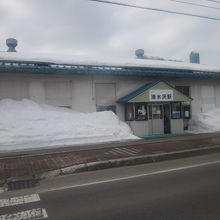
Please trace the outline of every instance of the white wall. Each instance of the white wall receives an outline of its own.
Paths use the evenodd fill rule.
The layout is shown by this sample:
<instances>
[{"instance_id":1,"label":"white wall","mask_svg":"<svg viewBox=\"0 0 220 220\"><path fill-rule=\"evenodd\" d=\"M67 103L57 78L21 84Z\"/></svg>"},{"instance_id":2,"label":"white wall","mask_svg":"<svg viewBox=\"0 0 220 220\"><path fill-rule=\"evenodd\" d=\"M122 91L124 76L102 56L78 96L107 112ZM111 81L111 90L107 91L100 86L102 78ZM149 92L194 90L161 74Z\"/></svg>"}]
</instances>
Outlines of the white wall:
<instances>
[{"instance_id":1,"label":"white wall","mask_svg":"<svg viewBox=\"0 0 220 220\"><path fill-rule=\"evenodd\" d=\"M40 104L44 103L49 104L56 106L63 106L70 107L77 111L86 112L84 113L96 111L95 100L95 95L93 89L93 85L92 78L88 76L80 76L58 75L45 75L23 74L18 75L6 74L0 74L0 99L9 98L16 100L20 100L24 98L30 99Z\"/></svg>"},{"instance_id":2,"label":"white wall","mask_svg":"<svg viewBox=\"0 0 220 220\"><path fill-rule=\"evenodd\" d=\"M53 80L49 79L50 80L45 80L43 83L44 91L45 103L48 104L56 106L61 106L72 107L72 80L58 79Z\"/></svg>"},{"instance_id":3,"label":"white wall","mask_svg":"<svg viewBox=\"0 0 220 220\"><path fill-rule=\"evenodd\" d=\"M41 104L45 103L45 96L44 85L44 81L42 80L30 80L28 81L29 85L29 94L28 98L36 102Z\"/></svg>"},{"instance_id":4,"label":"white wall","mask_svg":"<svg viewBox=\"0 0 220 220\"><path fill-rule=\"evenodd\" d=\"M126 76L78 75L54 75L40 74L42 75L34 74L9 74L11 73L4 74L0 73L0 99L7 98L11 98L16 100L20 100L23 98L29 98L36 102L52 104L58 106L66 106L70 105L75 111L92 112L96 111L96 96L95 85L98 83L110 83L115 84L116 92L115 94L116 100L138 88L148 83L160 79L156 78L152 78L132 76ZM192 79L170 78L162 79L173 85L189 85L190 87L191 97L193 98L192 105L192 117L196 118L203 109L206 104L210 104L210 99L212 106L220 107L220 80L212 79ZM124 104L117 104L116 107L117 114L121 120L124 120ZM210 93L206 92L206 88L212 88Z\"/></svg>"},{"instance_id":5,"label":"white wall","mask_svg":"<svg viewBox=\"0 0 220 220\"><path fill-rule=\"evenodd\" d=\"M193 100L191 103L191 110L192 118L194 119L198 118L199 113L205 112L211 109L216 107L220 107L220 79L183 79L179 78L181 79L167 79L167 82L171 83L173 85L183 85L190 86L190 95Z\"/></svg>"},{"instance_id":6,"label":"white wall","mask_svg":"<svg viewBox=\"0 0 220 220\"><path fill-rule=\"evenodd\" d=\"M131 122L127 122L131 128L131 129L136 136L148 136L149 134L149 121L129 121Z\"/></svg>"},{"instance_id":7,"label":"white wall","mask_svg":"<svg viewBox=\"0 0 220 220\"><path fill-rule=\"evenodd\" d=\"M12 80L4 79L5 80L0 80L0 99L10 98L13 97L13 99L18 100L22 99L23 98L29 98L29 86L27 81L21 79L19 80L15 80L17 79Z\"/></svg>"},{"instance_id":8,"label":"white wall","mask_svg":"<svg viewBox=\"0 0 220 220\"><path fill-rule=\"evenodd\" d=\"M202 108L202 112L206 112L214 108L215 108L215 92L214 85L201 85L201 94Z\"/></svg>"},{"instance_id":9,"label":"white wall","mask_svg":"<svg viewBox=\"0 0 220 220\"><path fill-rule=\"evenodd\" d=\"M220 108L220 84L217 84L216 82L215 89L215 102L217 103L215 103L217 108Z\"/></svg>"},{"instance_id":10,"label":"white wall","mask_svg":"<svg viewBox=\"0 0 220 220\"><path fill-rule=\"evenodd\" d=\"M73 78L72 85L72 107L74 110L83 112L87 113L96 111L95 99L95 95L93 89L93 85L91 77L75 77L77 78Z\"/></svg>"}]
</instances>

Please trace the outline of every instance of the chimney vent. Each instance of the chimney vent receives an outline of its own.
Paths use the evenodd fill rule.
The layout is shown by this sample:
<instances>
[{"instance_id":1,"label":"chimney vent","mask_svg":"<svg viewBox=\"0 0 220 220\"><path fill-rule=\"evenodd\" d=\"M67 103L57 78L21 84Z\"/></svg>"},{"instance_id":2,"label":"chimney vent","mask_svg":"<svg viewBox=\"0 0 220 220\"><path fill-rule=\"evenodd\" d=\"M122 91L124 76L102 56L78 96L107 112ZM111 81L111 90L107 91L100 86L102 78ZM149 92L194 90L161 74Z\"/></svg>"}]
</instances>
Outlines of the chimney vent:
<instances>
[{"instance_id":1,"label":"chimney vent","mask_svg":"<svg viewBox=\"0 0 220 220\"><path fill-rule=\"evenodd\" d=\"M142 49L137 49L135 52L135 53L137 57L138 58L143 59L144 57L144 50Z\"/></svg>"},{"instance_id":2,"label":"chimney vent","mask_svg":"<svg viewBox=\"0 0 220 220\"><path fill-rule=\"evenodd\" d=\"M195 63L199 64L200 62L200 56L198 52L192 51L190 54L190 63Z\"/></svg>"},{"instance_id":3,"label":"chimney vent","mask_svg":"<svg viewBox=\"0 0 220 220\"><path fill-rule=\"evenodd\" d=\"M7 52L16 52L15 48L17 45L17 40L13 38L8 38L6 41L6 45L9 47Z\"/></svg>"}]
</instances>

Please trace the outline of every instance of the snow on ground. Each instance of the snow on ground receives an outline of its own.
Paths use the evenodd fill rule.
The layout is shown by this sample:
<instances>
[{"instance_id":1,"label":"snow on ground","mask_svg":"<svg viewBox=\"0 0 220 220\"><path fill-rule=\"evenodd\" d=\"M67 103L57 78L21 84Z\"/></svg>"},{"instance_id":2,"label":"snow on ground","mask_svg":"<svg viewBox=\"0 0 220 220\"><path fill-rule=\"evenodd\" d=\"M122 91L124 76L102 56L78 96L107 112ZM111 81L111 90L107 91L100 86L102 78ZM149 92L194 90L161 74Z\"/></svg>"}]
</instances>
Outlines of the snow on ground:
<instances>
[{"instance_id":1,"label":"snow on ground","mask_svg":"<svg viewBox=\"0 0 220 220\"><path fill-rule=\"evenodd\" d=\"M74 112L73 110L55 107L47 105L40 105L32 101L25 99L21 101L16 101L9 99L0 100L0 152L36 148L71 145L102 142L119 141L129 139L139 139L133 135L128 125L118 119L118 117L111 111L88 113L89 114Z\"/></svg>"},{"instance_id":2,"label":"snow on ground","mask_svg":"<svg viewBox=\"0 0 220 220\"><path fill-rule=\"evenodd\" d=\"M220 108L216 108L211 110L206 113L200 113L200 114L197 120L191 120L189 126L189 132L192 133L206 133L220 131Z\"/></svg>"}]
</instances>

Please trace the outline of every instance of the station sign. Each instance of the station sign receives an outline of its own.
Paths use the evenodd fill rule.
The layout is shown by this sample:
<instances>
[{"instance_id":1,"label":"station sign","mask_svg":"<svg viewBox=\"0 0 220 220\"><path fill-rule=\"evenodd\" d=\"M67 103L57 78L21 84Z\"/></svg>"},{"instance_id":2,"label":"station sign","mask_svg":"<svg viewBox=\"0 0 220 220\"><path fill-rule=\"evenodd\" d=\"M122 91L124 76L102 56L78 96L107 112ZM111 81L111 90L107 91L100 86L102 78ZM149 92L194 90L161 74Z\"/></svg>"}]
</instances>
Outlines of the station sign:
<instances>
[{"instance_id":1,"label":"station sign","mask_svg":"<svg viewBox=\"0 0 220 220\"><path fill-rule=\"evenodd\" d=\"M169 89L165 90L166 89L159 89L155 90L149 90L149 100L153 102L153 101L157 101L158 103L158 101L162 102L173 101L173 90Z\"/></svg>"}]
</instances>

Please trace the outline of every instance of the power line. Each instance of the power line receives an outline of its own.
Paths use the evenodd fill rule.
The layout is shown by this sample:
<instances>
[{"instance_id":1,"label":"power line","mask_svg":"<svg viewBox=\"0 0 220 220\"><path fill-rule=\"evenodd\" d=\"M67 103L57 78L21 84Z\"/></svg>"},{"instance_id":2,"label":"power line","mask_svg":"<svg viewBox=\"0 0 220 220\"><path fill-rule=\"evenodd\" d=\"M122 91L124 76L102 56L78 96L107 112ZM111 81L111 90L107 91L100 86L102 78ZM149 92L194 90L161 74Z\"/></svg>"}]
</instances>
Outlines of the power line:
<instances>
[{"instance_id":1,"label":"power line","mask_svg":"<svg viewBox=\"0 0 220 220\"><path fill-rule=\"evenodd\" d=\"M216 9L220 10L220 8L219 7L215 7L206 5L200 4L189 2L177 0L171 0L169 1L180 3L192 5L202 7L213 9Z\"/></svg>"},{"instance_id":2,"label":"power line","mask_svg":"<svg viewBox=\"0 0 220 220\"><path fill-rule=\"evenodd\" d=\"M220 1L214 0L203 0L206 1L211 2L220 3Z\"/></svg>"},{"instance_id":3,"label":"power line","mask_svg":"<svg viewBox=\"0 0 220 220\"><path fill-rule=\"evenodd\" d=\"M199 15L188 13L181 12L168 10L156 8L146 7L134 5L129 4L125 3L109 1L99 0L87 0L89 1L93 1L102 3L106 3L111 4L123 6L136 8L148 10L162 12L164 13L175 14L187 16L196 17L206 19L220 21L220 18L211 17L207 16Z\"/></svg>"}]
</instances>

